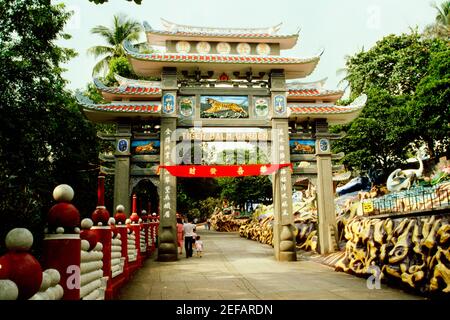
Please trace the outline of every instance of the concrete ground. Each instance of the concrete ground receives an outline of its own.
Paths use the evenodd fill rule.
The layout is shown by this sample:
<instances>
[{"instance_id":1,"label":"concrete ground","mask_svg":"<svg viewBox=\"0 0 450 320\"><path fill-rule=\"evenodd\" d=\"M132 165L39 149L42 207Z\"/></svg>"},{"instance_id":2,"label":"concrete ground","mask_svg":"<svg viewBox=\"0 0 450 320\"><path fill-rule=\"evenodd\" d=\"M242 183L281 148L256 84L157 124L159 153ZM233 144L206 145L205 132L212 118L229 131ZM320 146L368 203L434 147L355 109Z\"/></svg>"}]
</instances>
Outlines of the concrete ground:
<instances>
[{"instance_id":1,"label":"concrete ground","mask_svg":"<svg viewBox=\"0 0 450 320\"><path fill-rule=\"evenodd\" d=\"M187 259L184 254L177 262L158 262L153 259L148 259L143 266L120 292L119 299L130 300L230 300L244 299L253 300L290 300L309 299L313 300L344 299L395 299L424 299L407 293L400 290L382 285L380 289L368 289L364 279L340 272L335 272L332 268L310 260L306 257L296 262L278 262L274 259L272 247L250 240L239 237L238 233L222 233L205 230L198 230L198 234L202 236L205 251L202 258L194 257Z\"/></svg>"}]
</instances>

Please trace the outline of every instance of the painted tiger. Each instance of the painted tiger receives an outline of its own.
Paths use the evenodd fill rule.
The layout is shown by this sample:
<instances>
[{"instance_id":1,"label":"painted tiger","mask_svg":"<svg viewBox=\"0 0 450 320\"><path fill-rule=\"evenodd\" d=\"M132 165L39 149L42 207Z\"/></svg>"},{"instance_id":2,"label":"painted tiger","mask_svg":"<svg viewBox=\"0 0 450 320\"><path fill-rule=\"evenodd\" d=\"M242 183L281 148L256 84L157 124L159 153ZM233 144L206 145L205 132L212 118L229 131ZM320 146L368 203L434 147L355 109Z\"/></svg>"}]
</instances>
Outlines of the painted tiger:
<instances>
[{"instance_id":1,"label":"painted tiger","mask_svg":"<svg viewBox=\"0 0 450 320\"><path fill-rule=\"evenodd\" d=\"M136 147L136 153L148 152L152 152L155 151L154 144L154 142L152 142L145 145L139 146Z\"/></svg>"},{"instance_id":2,"label":"painted tiger","mask_svg":"<svg viewBox=\"0 0 450 320\"><path fill-rule=\"evenodd\" d=\"M234 112L246 114L246 111L239 105L235 103L230 103L220 102L216 100L211 98L207 98L206 100L209 105L211 106L209 109L205 110L205 113L215 113L217 112L230 110Z\"/></svg>"}]
</instances>

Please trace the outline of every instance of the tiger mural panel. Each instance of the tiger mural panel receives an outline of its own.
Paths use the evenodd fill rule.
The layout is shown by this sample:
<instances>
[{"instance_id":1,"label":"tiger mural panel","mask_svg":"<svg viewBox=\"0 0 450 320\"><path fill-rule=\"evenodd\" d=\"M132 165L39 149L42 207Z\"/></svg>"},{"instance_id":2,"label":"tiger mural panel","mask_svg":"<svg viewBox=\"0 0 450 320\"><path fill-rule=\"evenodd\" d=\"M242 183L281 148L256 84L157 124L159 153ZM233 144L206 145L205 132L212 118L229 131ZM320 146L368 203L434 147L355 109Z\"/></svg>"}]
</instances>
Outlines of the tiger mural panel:
<instances>
[{"instance_id":1,"label":"tiger mural panel","mask_svg":"<svg viewBox=\"0 0 450 320\"><path fill-rule=\"evenodd\" d=\"M239 118L248 117L248 96L234 96L220 97L210 96L204 96L201 100L202 117L211 118Z\"/></svg>"}]
</instances>

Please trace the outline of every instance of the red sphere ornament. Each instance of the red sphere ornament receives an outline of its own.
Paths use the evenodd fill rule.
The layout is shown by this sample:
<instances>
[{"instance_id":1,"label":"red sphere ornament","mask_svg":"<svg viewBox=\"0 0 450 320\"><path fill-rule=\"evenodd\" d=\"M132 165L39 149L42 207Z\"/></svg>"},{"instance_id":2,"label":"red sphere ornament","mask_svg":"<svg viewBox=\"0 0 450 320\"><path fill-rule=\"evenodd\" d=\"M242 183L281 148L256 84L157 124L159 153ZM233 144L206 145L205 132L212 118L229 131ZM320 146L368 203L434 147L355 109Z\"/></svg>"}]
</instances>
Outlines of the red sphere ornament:
<instances>
[{"instance_id":1,"label":"red sphere ornament","mask_svg":"<svg viewBox=\"0 0 450 320\"><path fill-rule=\"evenodd\" d=\"M114 238L116 237L118 233L118 229L117 228L115 225L110 225L111 230Z\"/></svg>"},{"instance_id":2,"label":"red sphere ornament","mask_svg":"<svg viewBox=\"0 0 450 320\"><path fill-rule=\"evenodd\" d=\"M116 213L114 217L116 221L116 224L119 224L119 222L123 225L125 224L126 218L126 217L125 213L121 212L117 212L119 213Z\"/></svg>"},{"instance_id":3,"label":"red sphere ornament","mask_svg":"<svg viewBox=\"0 0 450 320\"><path fill-rule=\"evenodd\" d=\"M137 213L133 213L130 217L130 220L135 223L138 223L139 219L139 215L138 217Z\"/></svg>"},{"instance_id":4,"label":"red sphere ornament","mask_svg":"<svg viewBox=\"0 0 450 320\"><path fill-rule=\"evenodd\" d=\"M11 268L9 262L9 261L5 256L1 256L0 259L0 279L8 279L9 277L9 273Z\"/></svg>"},{"instance_id":5,"label":"red sphere ornament","mask_svg":"<svg viewBox=\"0 0 450 320\"><path fill-rule=\"evenodd\" d=\"M103 226L108 226L108 221L110 217L109 213L106 209L105 207L100 206L96 208L92 215L92 219L94 223L94 225L97 225L101 222Z\"/></svg>"},{"instance_id":6,"label":"red sphere ornament","mask_svg":"<svg viewBox=\"0 0 450 320\"><path fill-rule=\"evenodd\" d=\"M48 217L48 223L50 227L58 227L73 228L77 227L80 223L80 215L78 209L70 203L61 202L55 205L49 210Z\"/></svg>"},{"instance_id":7,"label":"red sphere ornament","mask_svg":"<svg viewBox=\"0 0 450 320\"><path fill-rule=\"evenodd\" d=\"M90 230L82 230L80 234L80 238L89 242L89 250L87 251L90 251L95 248L96 245L98 241L98 239L97 235L94 231Z\"/></svg>"},{"instance_id":8,"label":"red sphere ornament","mask_svg":"<svg viewBox=\"0 0 450 320\"><path fill-rule=\"evenodd\" d=\"M38 261L30 254L26 252L7 252L2 258L8 260L9 265L15 267L9 269L8 279L12 280L17 286L19 290L19 294L18 299L24 300L28 299L38 292L42 282L42 269Z\"/></svg>"}]
</instances>

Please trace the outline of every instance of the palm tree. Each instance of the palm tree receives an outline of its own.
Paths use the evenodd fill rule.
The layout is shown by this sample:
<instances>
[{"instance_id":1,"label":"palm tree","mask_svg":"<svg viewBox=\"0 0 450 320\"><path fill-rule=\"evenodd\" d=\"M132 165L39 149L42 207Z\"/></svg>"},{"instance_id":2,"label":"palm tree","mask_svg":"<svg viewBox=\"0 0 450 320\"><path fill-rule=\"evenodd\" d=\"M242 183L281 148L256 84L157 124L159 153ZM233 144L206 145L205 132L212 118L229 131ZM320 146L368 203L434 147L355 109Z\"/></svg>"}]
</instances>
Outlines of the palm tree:
<instances>
[{"instance_id":1,"label":"palm tree","mask_svg":"<svg viewBox=\"0 0 450 320\"><path fill-rule=\"evenodd\" d=\"M435 23L428 25L425 29L425 35L433 37L438 37L443 38L448 40L450 37L450 0L446 0L439 6L435 3L432 4L432 7L436 9L437 13L436 12Z\"/></svg>"},{"instance_id":2,"label":"palm tree","mask_svg":"<svg viewBox=\"0 0 450 320\"><path fill-rule=\"evenodd\" d=\"M91 33L100 35L105 39L108 45L104 45L94 46L88 49L88 53L96 57L103 57L93 68L93 75L96 75L102 72L106 73L108 71L110 59L118 57L125 56L125 53L122 44L125 40L132 41L138 41L142 28L138 22L130 19L127 19L125 15L119 14L121 15L114 15L113 20L113 26L111 29L105 26L99 25L91 29Z\"/></svg>"}]
</instances>

